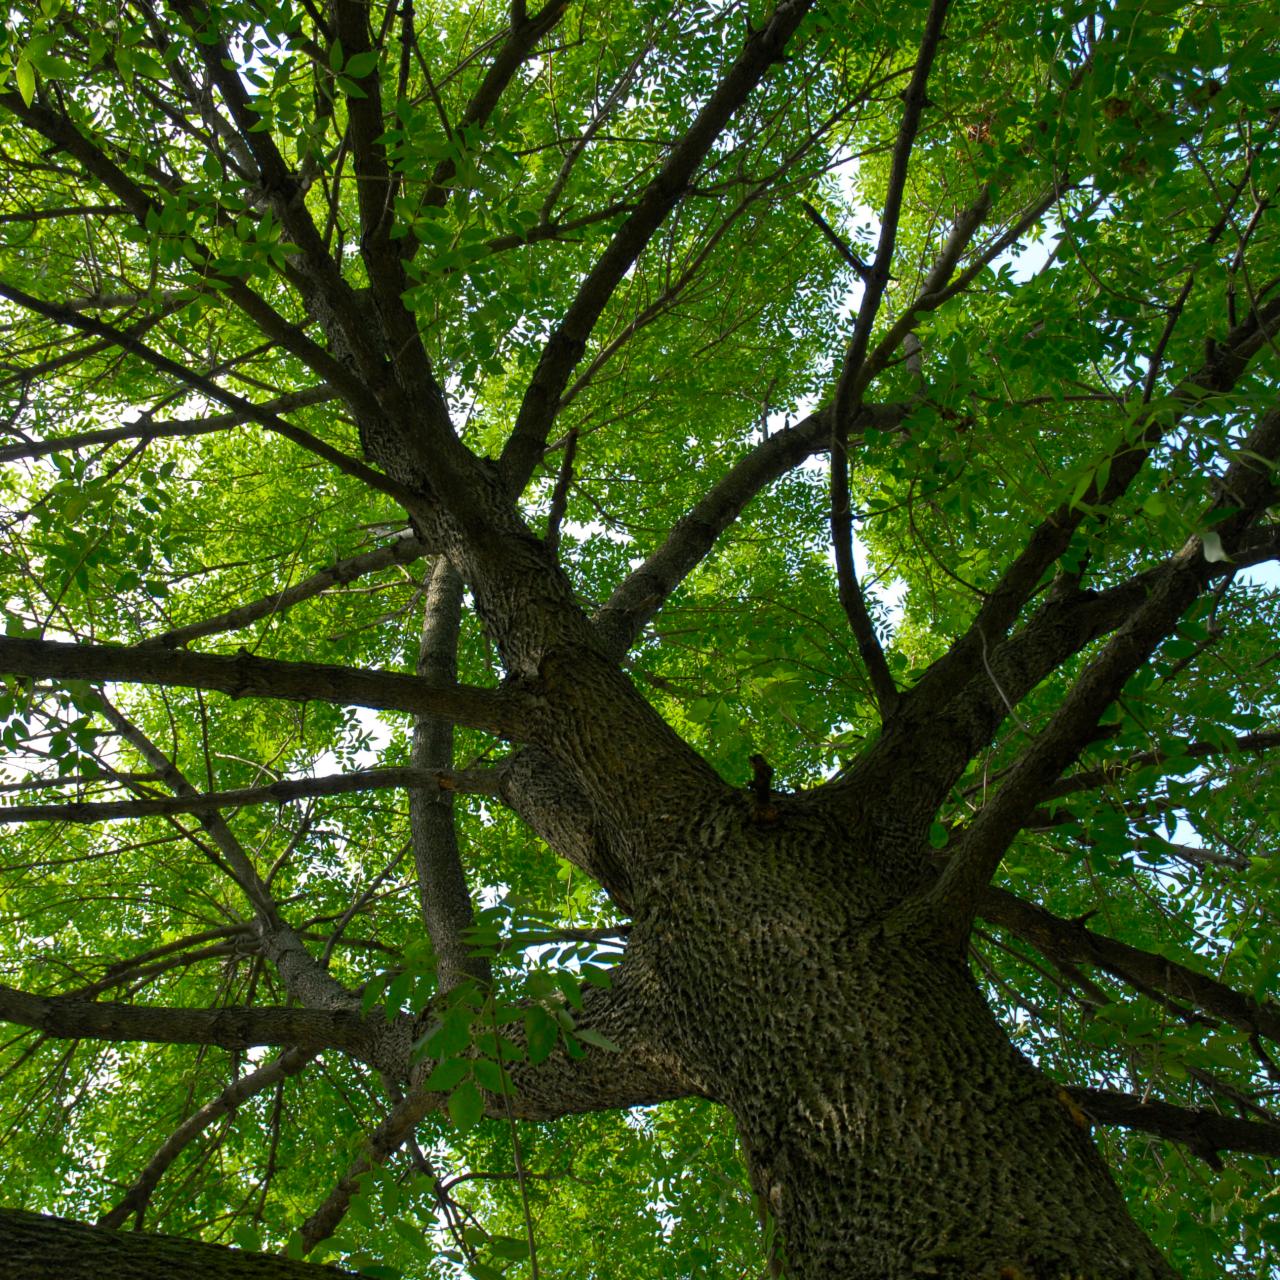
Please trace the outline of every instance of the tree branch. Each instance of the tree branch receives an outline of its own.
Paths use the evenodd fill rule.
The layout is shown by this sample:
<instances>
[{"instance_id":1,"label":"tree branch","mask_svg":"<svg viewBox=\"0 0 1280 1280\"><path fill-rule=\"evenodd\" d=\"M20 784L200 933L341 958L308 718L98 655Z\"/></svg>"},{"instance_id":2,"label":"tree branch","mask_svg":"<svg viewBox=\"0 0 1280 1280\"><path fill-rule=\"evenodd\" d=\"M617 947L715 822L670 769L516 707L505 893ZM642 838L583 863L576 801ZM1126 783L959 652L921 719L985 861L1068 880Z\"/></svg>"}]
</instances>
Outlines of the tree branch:
<instances>
[{"instance_id":1,"label":"tree branch","mask_svg":"<svg viewBox=\"0 0 1280 1280\"><path fill-rule=\"evenodd\" d=\"M421 915L438 961L439 989L447 992L469 977L487 987L491 975L488 961L474 953L467 934L474 924L474 910L458 843L452 792L444 787L414 789L409 795L410 825ZM463 581L445 555L436 560L428 586L417 666L418 675L430 686L447 686L456 681L459 636L464 588ZM454 725L447 719L422 716L415 718L410 756L413 767L429 774L453 769Z\"/></svg>"},{"instance_id":2,"label":"tree branch","mask_svg":"<svg viewBox=\"0 0 1280 1280\"><path fill-rule=\"evenodd\" d=\"M198 1274L206 1280L358 1280L357 1273L171 1236L115 1231L15 1209L0 1209L0 1253L12 1274L34 1280L103 1280L103 1276L129 1276L130 1280Z\"/></svg>"},{"instance_id":3,"label":"tree branch","mask_svg":"<svg viewBox=\"0 0 1280 1280\"><path fill-rule=\"evenodd\" d=\"M0 637L0 671L21 676L194 688L225 693L233 697L257 697L290 701L318 701L447 717L458 723L514 739L521 735L523 699L513 692L464 686L431 688L413 676L319 664L287 662L254 657L245 652L232 656L203 655L180 650L80 644Z\"/></svg>"},{"instance_id":4,"label":"tree branch","mask_svg":"<svg viewBox=\"0 0 1280 1280\"><path fill-rule=\"evenodd\" d=\"M717 538L731 525L759 492L809 458L830 446L830 410L823 407L794 426L772 434L733 465L673 527L663 542L619 584L597 616L596 626L612 656L619 658L634 644L644 626L674 590L714 547ZM888 430L900 424L912 407L906 404L862 405L855 425Z\"/></svg>"},{"instance_id":5,"label":"tree branch","mask_svg":"<svg viewBox=\"0 0 1280 1280\"><path fill-rule=\"evenodd\" d=\"M1222 1166L1216 1155L1220 1151L1234 1151L1280 1158L1280 1125L1225 1116L1208 1109L1182 1107L1162 1101L1099 1088L1072 1087L1065 1090L1087 1116L1099 1123L1143 1131L1185 1145L1216 1168Z\"/></svg>"},{"instance_id":6,"label":"tree branch","mask_svg":"<svg viewBox=\"0 0 1280 1280\"><path fill-rule=\"evenodd\" d=\"M1112 506L1127 490L1156 444L1199 406L1233 388L1255 355L1270 343L1280 326L1280 298L1250 313L1243 322L1233 328L1221 345L1215 344L1210 358L1173 390L1158 412L1146 409L1079 501L1063 503L1037 527L1023 548L985 600L967 631L928 669L910 693L902 712L916 723L930 722L983 668L984 654L998 645L1051 565L1066 551L1075 530L1088 513Z\"/></svg>"},{"instance_id":7,"label":"tree branch","mask_svg":"<svg viewBox=\"0 0 1280 1280\"><path fill-rule=\"evenodd\" d=\"M426 543L412 534L404 534L386 546L336 562L291 586L201 621L170 630L141 642L141 647L158 646L169 648L184 646L194 639L240 629L262 618L276 616L334 586L348 583L396 564L410 564L428 553Z\"/></svg>"},{"instance_id":8,"label":"tree branch","mask_svg":"<svg viewBox=\"0 0 1280 1280\"><path fill-rule=\"evenodd\" d=\"M246 424L252 420L246 413L236 412L199 418L157 422L145 415L137 421L117 428L106 428L45 440L0 448L0 463L42 457L57 452L69 452L98 445L137 440L148 442L158 439L196 436L215 433ZM265 412L276 415L332 400L336 395L329 387L321 387L285 394L258 406Z\"/></svg>"},{"instance_id":9,"label":"tree branch","mask_svg":"<svg viewBox=\"0 0 1280 1280\"><path fill-rule=\"evenodd\" d=\"M45 821L86 824L160 815L209 813L263 803L285 804L298 799L342 795L377 790L403 789L441 793L491 794L497 786L494 770L479 770L457 773L408 767L379 769L312 778L285 779L262 786L167 797L143 798L127 801L75 801L53 804L0 807L0 825Z\"/></svg>"},{"instance_id":10,"label":"tree branch","mask_svg":"<svg viewBox=\"0 0 1280 1280\"><path fill-rule=\"evenodd\" d=\"M881 218L881 228L874 263L863 276L863 296L832 405L831 486L831 532L839 599L869 677L881 718L887 722L897 707L899 696L857 580L853 552L853 518L848 479L848 450L851 422L866 382L859 379L871 333L890 275L909 161L926 101L927 82L942 35L950 0L932 0L926 20L912 77L904 96L905 108L891 162L889 183Z\"/></svg>"},{"instance_id":11,"label":"tree branch","mask_svg":"<svg viewBox=\"0 0 1280 1280\"><path fill-rule=\"evenodd\" d=\"M289 1049L274 1060L235 1080L190 1116L166 1139L129 1189L113 1208L99 1217L97 1226L120 1229L131 1215L136 1215L140 1224L142 1215L159 1180L185 1148L219 1118L234 1111L241 1103L301 1071L316 1056L307 1050Z\"/></svg>"},{"instance_id":12,"label":"tree branch","mask_svg":"<svg viewBox=\"0 0 1280 1280\"><path fill-rule=\"evenodd\" d=\"M540 460L566 384L599 317L618 286L663 221L685 193L688 184L729 121L770 68L782 57L787 43L814 0L780 0L765 27L750 36L743 51L681 139L672 148L666 160L587 277L548 340L527 389L512 433L502 453L501 464L508 491L521 492Z\"/></svg>"},{"instance_id":13,"label":"tree branch","mask_svg":"<svg viewBox=\"0 0 1280 1280\"><path fill-rule=\"evenodd\" d=\"M1076 681L1047 725L1011 769L1002 785L955 844L952 855L935 886L924 895L925 904L948 918L943 930L954 938L966 938L975 905L1012 840L1034 811L1038 801L1088 741L1105 709L1118 697L1126 681L1172 629L1214 574L1200 538L1194 536L1153 580L1150 593ZM1218 499L1204 515L1201 527L1215 529L1228 551L1262 510L1274 501L1273 460L1280 455L1280 408L1265 414L1216 485Z\"/></svg>"},{"instance_id":14,"label":"tree branch","mask_svg":"<svg viewBox=\"0 0 1280 1280\"><path fill-rule=\"evenodd\" d=\"M55 1039L101 1039L110 1041L205 1045L240 1050L262 1045L277 1045L318 1049L331 1046L367 1060L387 1028L380 1009L367 1018L354 1010L239 1006L212 1008L145 1006L93 1001L69 996L41 996L0 984L0 1020L36 1029Z\"/></svg>"},{"instance_id":15,"label":"tree branch","mask_svg":"<svg viewBox=\"0 0 1280 1280\"><path fill-rule=\"evenodd\" d=\"M413 507L414 499L403 486L259 405L249 401L162 354L128 333L97 318L72 311L60 304L46 302L0 281L0 296L50 320L106 339L116 346L194 390L317 455L372 488L387 493L407 508Z\"/></svg>"},{"instance_id":16,"label":"tree branch","mask_svg":"<svg viewBox=\"0 0 1280 1280\"><path fill-rule=\"evenodd\" d=\"M1253 999L1223 983L1166 958L1094 932L1079 921L1068 921L1001 888L987 887L977 909L986 921L1002 926L1055 961L1097 966L1132 986L1191 1003L1201 1010L1247 1032L1260 1034L1280 1044L1280 1009Z\"/></svg>"}]
</instances>

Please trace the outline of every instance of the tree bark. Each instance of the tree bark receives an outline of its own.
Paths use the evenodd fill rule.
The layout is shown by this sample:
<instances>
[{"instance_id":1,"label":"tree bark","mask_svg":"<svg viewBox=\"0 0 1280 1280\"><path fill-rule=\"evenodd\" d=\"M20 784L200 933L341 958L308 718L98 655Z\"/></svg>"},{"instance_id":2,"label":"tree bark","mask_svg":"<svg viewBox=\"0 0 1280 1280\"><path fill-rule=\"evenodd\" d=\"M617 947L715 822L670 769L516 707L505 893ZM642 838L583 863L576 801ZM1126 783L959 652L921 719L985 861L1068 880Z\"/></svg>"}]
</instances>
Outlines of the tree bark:
<instances>
[{"instance_id":1,"label":"tree bark","mask_svg":"<svg viewBox=\"0 0 1280 1280\"><path fill-rule=\"evenodd\" d=\"M352 1272L175 1237L97 1228L60 1218L11 1209L0 1209L0 1280L172 1280L179 1276L198 1274L206 1280L333 1280L355 1276Z\"/></svg>"},{"instance_id":2,"label":"tree bark","mask_svg":"<svg viewBox=\"0 0 1280 1280\"><path fill-rule=\"evenodd\" d=\"M670 990L668 1035L687 1074L736 1117L756 1193L776 1224L788 1280L942 1280L1157 1280L1174 1274L1132 1220L1088 1132L1088 1122L1062 1089L1043 1077L1008 1041L956 951L910 930L844 832L824 829L821 817L789 807L785 796L765 814L744 795L736 811L699 815L703 830L722 834L682 863L657 897L643 894L632 938Z\"/></svg>"}]
</instances>

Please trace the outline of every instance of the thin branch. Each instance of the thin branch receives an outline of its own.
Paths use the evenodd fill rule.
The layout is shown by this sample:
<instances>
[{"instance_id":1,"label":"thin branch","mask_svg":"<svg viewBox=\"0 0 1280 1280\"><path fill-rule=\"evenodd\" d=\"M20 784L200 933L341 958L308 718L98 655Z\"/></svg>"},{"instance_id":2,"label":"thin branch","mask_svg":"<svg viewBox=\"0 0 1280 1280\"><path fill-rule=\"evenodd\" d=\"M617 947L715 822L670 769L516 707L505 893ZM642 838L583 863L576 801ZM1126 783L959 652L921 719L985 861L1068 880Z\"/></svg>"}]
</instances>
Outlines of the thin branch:
<instances>
[{"instance_id":1,"label":"thin branch","mask_svg":"<svg viewBox=\"0 0 1280 1280\"><path fill-rule=\"evenodd\" d=\"M116 428L105 428L47 440L0 448L0 463L42 457L57 452L70 452L89 447L126 441L150 442L157 439L198 436L223 431L245 424L251 420L247 414L237 412L198 418L156 422L145 414L135 422ZM260 406L263 411L276 415L335 399L335 393L326 386L283 395Z\"/></svg>"},{"instance_id":2,"label":"thin branch","mask_svg":"<svg viewBox=\"0 0 1280 1280\"><path fill-rule=\"evenodd\" d=\"M596 626L614 657L621 657L638 637L644 625L670 595L714 547L717 539L739 516L756 494L809 458L829 448L831 438L829 409L820 409L796 425L774 433L735 463L673 527L664 541L618 585L597 616ZM906 404L862 405L855 425L859 430L871 427L887 430L900 425L912 407Z\"/></svg>"},{"instance_id":3,"label":"thin branch","mask_svg":"<svg viewBox=\"0 0 1280 1280\"><path fill-rule=\"evenodd\" d=\"M198 622L172 629L142 642L143 646L181 647L195 639L243 628L262 618L276 616L334 586L348 583L396 564L411 564L427 553L426 543L411 534L405 534L386 546L339 561L311 575L292 586Z\"/></svg>"},{"instance_id":4,"label":"thin branch","mask_svg":"<svg viewBox=\"0 0 1280 1280\"><path fill-rule=\"evenodd\" d=\"M110 1228L121 1228L132 1214L141 1217L159 1180L182 1151L217 1119L232 1112L243 1102L302 1070L314 1057L313 1053L299 1049L289 1049L274 1060L235 1080L216 1096L186 1119L159 1148L129 1189L113 1208L99 1217L97 1225Z\"/></svg>"},{"instance_id":5,"label":"thin branch","mask_svg":"<svg viewBox=\"0 0 1280 1280\"><path fill-rule=\"evenodd\" d=\"M724 128L771 67L782 58L787 43L814 0L780 0L765 27L751 34L742 52L680 140L673 145L665 162L581 285L546 344L522 402L513 431L502 453L501 464L509 491L521 492L540 460L565 387L600 316L622 280L676 204Z\"/></svg>"},{"instance_id":6,"label":"thin branch","mask_svg":"<svg viewBox=\"0 0 1280 1280\"><path fill-rule=\"evenodd\" d=\"M414 498L398 483L266 409L245 399L157 351L130 334L94 317L73 312L60 304L44 301L0 281L0 296L57 323L101 337L183 384L319 456L370 487L388 494L407 507L413 506Z\"/></svg>"},{"instance_id":7,"label":"thin branch","mask_svg":"<svg viewBox=\"0 0 1280 1280\"><path fill-rule=\"evenodd\" d=\"M377 790L404 789L441 793L492 794L497 785L492 769L457 773L404 767L372 770L312 778L286 779L262 786L203 793L121 801L76 801L57 804L0 807L0 825L46 821L85 824L182 813L200 814L264 803L283 804L306 798L352 794Z\"/></svg>"}]
</instances>

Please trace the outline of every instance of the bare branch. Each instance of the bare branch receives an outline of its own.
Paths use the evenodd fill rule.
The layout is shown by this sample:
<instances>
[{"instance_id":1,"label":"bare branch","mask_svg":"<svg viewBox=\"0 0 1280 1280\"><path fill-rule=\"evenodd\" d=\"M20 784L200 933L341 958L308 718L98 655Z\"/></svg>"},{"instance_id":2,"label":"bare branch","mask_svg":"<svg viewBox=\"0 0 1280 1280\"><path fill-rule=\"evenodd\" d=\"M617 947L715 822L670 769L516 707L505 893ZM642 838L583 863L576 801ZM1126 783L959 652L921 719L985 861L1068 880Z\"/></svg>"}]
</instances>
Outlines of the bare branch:
<instances>
[{"instance_id":1,"label":"bare branch","mask_svg":"<svg viewBox=\"0 0 1280 1280\"><path fill-rule=\"evenodd\" d=\"M672 148L666 160L581 286L547 343L526 392L511 436L503 451L501 463L508 487L513 493L523 489L541 456L564 389L599 317L622 279L675 205L723 129L771 67L782 57L787 43L814 0L780 0L765 27L750 36L742 52L682 138Z\"/></svg>"},{"instance_id":2,"label":"bare branch","mask_svg":"<svg viewBox=\"0 0 1280 1280\"><path fill-rule=\"evenodd\" d=\"M381 769L312 778L286 779L262 786L187 795L118 801L77 801L55 804L0 807L0 825L43 821L85 824L182 813L198 814L264 803L284 804L298 799L351 794L376 790L404 789L440 793L490 794L497 786L493 769L456 773L405 767Z\"/></svg>"},{"instance_id":3,"label":"bare branch","mask_svg":"<svg viewBox=\"0 0 1280 1280\"><path fill-rule=\"evenodd\" d=\"M142 646L181 647L196 639L242 628L260 619L278 615L334 586L348 583L396 564L409 564L427 554L427 545L413 534L405 534L386 546L339 561L280 591L226 611L207 619L168 631L143 641Z\"/></svg>"},{"instance_id":4,"label":"bare branch","mask_svg":"<svg viewBox=\"0 0 1280 1280\"><path fill-rule=\"evenodd\" d=\"M180 650L78 644L0 637L0 670L22 676L195 688L226 693L233 697L258 697L291 701L318 701L439 716L505 737L520 737L523 700L513 692L462 686L431 688L413 676L319 664L287 662L254 657L243 651L235 657L198 654Z\"/></svg>"},{"instance_id":5,"label":"bare branch","mask_svg":"<svg viewBox=\"0 0 1280 1280\"><path fill-rule=\"evenodd\" d=\"M233 1111L243 1102L302 1070L315 1055L305 1050L289 1049L274 1060L233 1081L216 1096L186 1119L161 1146L123 1197L98 1219L98 1227L121 1228L131 1215L141 1217L159 1180L182 1151L217 1119Z\"/></svg>"}]
</instances>

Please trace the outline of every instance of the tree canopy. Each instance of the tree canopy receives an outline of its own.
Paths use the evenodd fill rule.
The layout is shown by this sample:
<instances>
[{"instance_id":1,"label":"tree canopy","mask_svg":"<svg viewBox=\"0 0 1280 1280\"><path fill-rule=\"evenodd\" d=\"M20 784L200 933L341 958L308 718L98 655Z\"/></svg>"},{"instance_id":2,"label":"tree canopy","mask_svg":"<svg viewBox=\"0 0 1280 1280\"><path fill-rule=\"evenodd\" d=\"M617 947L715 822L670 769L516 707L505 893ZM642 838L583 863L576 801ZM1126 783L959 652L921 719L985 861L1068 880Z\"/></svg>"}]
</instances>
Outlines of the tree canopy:
<instances>
[{"instance_id":1,"label":"tree canopy","mask_svg":"<svg viewBox=\"0 0 1280 1280\"><path fill-rule=\"evenodd\" d=\"M1273 3L716 0L438 0L27 0L9 10L0 63L0 608L0 825L0 1198L23 1208L407 1277L843 1275L762 1136L751 1085L818 1132L871 1132L841 1061L860 1059L851 938L906 949L921 1010L930 1008L933 958L956 955L1069 1131L1045 1146L1097 1143L1140 1229L1184 1277L1276 1275L1280 1084L1278 782L1280 351L1280 14ZM829 1008L825 1040L735 1029L754 1006L785 1016ZM879 1139L832 1140L831 1185L851 1185ZM958 1086L904 1092L924 1119L977 1106Z\"/></svg>"}]
</instances>

